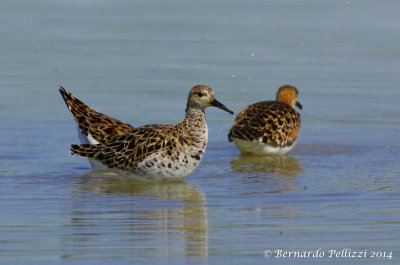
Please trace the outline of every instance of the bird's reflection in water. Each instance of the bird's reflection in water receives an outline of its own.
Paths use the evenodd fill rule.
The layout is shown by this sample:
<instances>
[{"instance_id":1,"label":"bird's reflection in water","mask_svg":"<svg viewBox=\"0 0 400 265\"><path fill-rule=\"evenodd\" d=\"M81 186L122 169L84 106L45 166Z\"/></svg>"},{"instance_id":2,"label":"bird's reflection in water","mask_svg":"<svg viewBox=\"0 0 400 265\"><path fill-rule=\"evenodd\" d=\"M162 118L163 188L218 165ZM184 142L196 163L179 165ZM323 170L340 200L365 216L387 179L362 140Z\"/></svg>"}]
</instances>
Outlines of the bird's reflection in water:
<instances>
[{"instance_id":1,"label":"bird's reflection in water","mask_svg":"<svg viewBox=\"0 0 400 265\"><path fill-rule=\"evenodd\" d=\"M77 210L72 212L71 226L78 228L81 235L86 226L90 230L97 226L97 231L106 238L108 233L116 233L117 239L111 240L111 244L121 244L125 250L130 247L129 253L125 253L119 249L112 254L116 256L119 250L123 252L118 256L131 256L168 257L172 256L201 257L208 256L207 222L206 203L205 195L199 191L196 185L183 182L161 182L157 183L139 182L123 178L106 171L92 171L81 176L76 184L73 199ZM101 215L100 219L92 218Z\"/></svg>"},{"instance_id":2,"label":"bird's reflection in water","mask_svg":"<svg viewBox=\"0 0 400 265\"><path fill-rule=\"evenodd\" d=\"M269 197L259 196L264 194L277 195L282 198L281 194L298 191L300 188L297 180L297 176L304 172L301 165L301 161L295 157L274 155L264 156L238 155L235 159L231 160L231 170L235 173L240 189L237 195L247 197L243 200L251 200L255 198L262 206L257 209L254 213L254 218L259 218L265 220L262 222L271 223L274 227L276 218L293 218L297 217L297 210L296 206L287 201L283 202L273 199L276 197L267 196ZM280 225L279 233L284 233L288 228L284 225ZM265 199L265 204L260 201Z\"/></svg>"},{"instance_id":3,"label":"bird's reflection in water","mask_svg":"<svg viewBox=\"0 0 400 265\"><path fill-rule=\"evenodd\" d=\"M278 193L288 191L293 191L298 189L293 182L297 177L300 174L304 172L301 165L301 161L295 157L274 155L263 156L245 155L241 154L231 161L231 167L233 172L243 175L242 181L248 183L257 183L261 182L271 184L263 187L267 189L265 192L276 192Z\"/></svg>"},{"instance_id":4,"label":"bird's reflection in water","mask_svg":"<svg viewBox=\"0 0 400 265\"><path fill-rule=\"evenodd\" d=\"M288 156L273 155L263 156L243 155L239 155L237 158L231 161L231 166L234 172L239 173L264 172L268 174L284 176L295 178L299 174L304 172L301 166L301 161L296 158Z\"/></svg>"}]
</instances>

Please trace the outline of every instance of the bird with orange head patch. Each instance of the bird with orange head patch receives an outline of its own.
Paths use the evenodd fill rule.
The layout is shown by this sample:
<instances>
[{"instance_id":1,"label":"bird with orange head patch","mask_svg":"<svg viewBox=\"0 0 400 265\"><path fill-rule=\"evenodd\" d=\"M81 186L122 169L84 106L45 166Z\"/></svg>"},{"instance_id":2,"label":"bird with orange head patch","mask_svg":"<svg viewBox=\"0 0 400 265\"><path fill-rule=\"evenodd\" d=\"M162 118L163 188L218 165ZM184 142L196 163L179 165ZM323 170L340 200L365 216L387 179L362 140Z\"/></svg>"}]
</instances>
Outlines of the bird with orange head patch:
<instances>
[{"instance_id":1,"label":"bird with orange head patch","mask_svg":"<svg viewBox=\"0 0 400 265\"><path fill-rule=\"evenodd\" d=\"M286 85L279 88L276 95L276 100L272 101L264 101L252 104L242 109L235 119L234 123L229 132L228 137L229 141L233 141L241 152L245 154L265 155L266 154L286 154L295 146L300 130L301 121L300 114L293 108L296 106L302 110L302 106L298 101L298 91L295 86Z\"/></svg>"}]
</instances>

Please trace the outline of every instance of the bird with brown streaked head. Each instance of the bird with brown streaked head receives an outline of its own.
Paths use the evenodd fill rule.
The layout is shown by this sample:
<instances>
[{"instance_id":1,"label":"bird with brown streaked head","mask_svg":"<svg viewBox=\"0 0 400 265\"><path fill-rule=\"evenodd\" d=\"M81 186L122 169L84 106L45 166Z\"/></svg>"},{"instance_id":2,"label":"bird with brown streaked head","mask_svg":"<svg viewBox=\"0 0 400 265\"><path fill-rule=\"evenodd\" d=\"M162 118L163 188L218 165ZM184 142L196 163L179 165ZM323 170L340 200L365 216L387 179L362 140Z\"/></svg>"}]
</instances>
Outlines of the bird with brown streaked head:
<instances>
[{"instance_id":1,"label":"bird with brown streaked head","mask_svg":"<svg viewBox=\"0 0 400 265\"><path fill-rule=\"evenodd\" d=\"M95 111L87 106L64 88L59 89L78 126L78 130L82 144L78 145L71 145L71 154L79 156L87 157L95 169L110 169L121 175L141 180L162 180L181 179L191 174L198 166L205 151L208 139L208 131L205 116L205 109L211 105L233 114L231 110L215 99L214 92L210 87L203 85L196 85L189 91L184 121L174 125L159 124L145 125L137 128Z\"/></svg>"}]
</instances>

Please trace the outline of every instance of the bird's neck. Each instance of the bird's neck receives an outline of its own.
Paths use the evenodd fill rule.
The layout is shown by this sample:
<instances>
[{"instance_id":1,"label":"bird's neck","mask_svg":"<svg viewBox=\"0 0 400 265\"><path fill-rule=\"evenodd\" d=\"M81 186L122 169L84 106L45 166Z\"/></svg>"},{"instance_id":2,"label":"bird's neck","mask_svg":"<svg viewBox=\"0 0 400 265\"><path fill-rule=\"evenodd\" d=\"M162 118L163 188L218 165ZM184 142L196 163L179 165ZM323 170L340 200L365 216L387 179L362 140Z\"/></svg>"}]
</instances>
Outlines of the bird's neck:
<instances>
[{"instance_id":1,"label":"bird's neck","mask_svg":"<svg viewBox=\"0 0 400 265\"><path fill-rule=\"evenodd\" d=\"M186 111L186 115L184 120L180 124L190 137L197 141L200 141L207 140L208 136L208 131L205 116L204 110L202 110L198 108L187 108Z\"/></svg>"}]
</instances>

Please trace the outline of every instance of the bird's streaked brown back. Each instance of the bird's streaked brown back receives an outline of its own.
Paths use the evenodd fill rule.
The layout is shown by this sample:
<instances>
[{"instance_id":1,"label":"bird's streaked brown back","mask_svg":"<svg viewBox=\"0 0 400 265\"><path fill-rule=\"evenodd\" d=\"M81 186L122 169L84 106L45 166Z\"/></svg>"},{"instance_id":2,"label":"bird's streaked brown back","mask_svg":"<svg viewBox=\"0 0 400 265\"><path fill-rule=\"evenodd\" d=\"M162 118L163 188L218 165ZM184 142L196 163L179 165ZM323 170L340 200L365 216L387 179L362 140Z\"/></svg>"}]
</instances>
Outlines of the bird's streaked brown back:
<instances>
[{"instance_id":1,"label":"bird's streaked brown back","mask_svg":"<svg viewBox=\"0 0 400 265\"><path fill-rule=\"evenodd\" d=\"M89 133L96 141L100 143L104 143L115 137L125 134L134 129L134 127L126 123L120 121L107 115L98 112L92 109L73 95L68 91L61 86L59 90L66 104L73 116L82 134L88 138Z\"/></svg>"}]
</instances>

